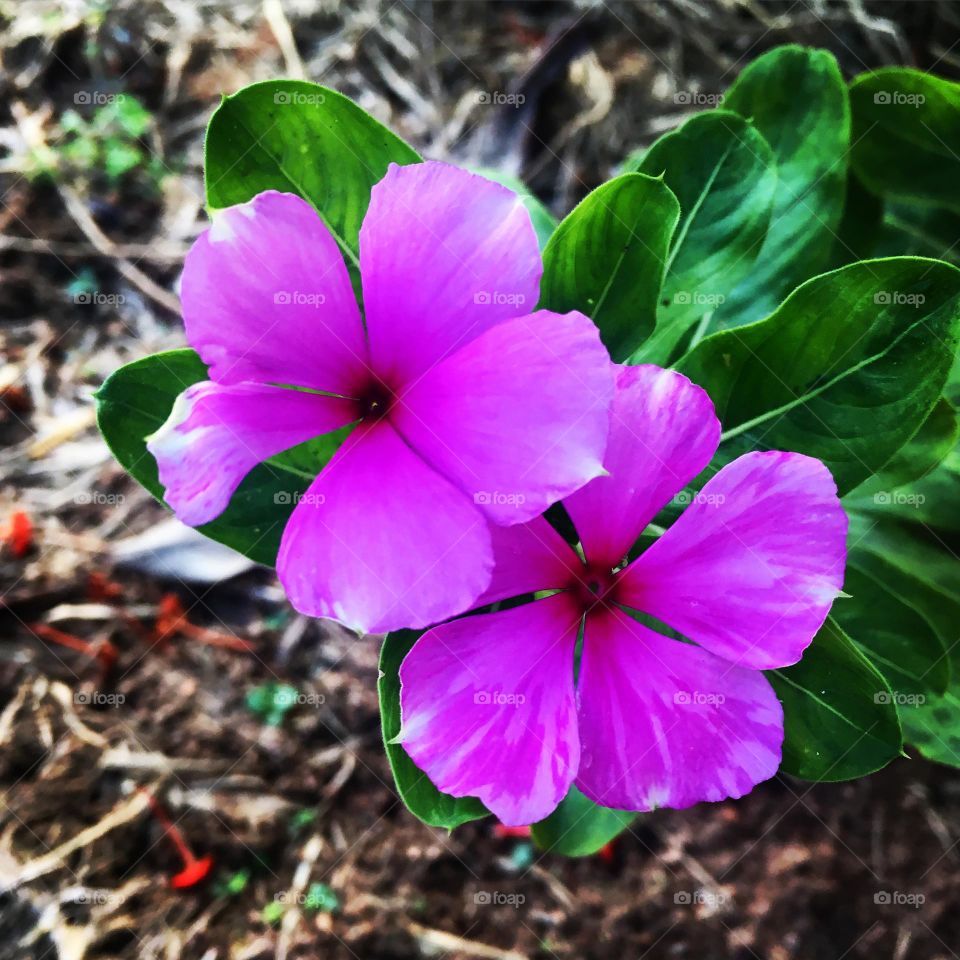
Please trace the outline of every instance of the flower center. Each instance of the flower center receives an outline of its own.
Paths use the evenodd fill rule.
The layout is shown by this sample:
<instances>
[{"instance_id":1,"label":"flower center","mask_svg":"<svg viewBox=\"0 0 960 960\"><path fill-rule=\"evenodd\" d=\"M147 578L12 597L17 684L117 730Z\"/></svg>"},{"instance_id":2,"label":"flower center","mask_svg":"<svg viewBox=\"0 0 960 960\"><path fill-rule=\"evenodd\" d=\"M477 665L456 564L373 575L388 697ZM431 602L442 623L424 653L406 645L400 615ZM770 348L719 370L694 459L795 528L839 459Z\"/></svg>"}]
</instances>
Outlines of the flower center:
<instances>
[{"instance_id":1,"label":"flower center","mask_svg":"<svg viewBox=\"0 0 960 960\"><path fill-rule=\"evenodd\" d=\"M369 420L383 419L388 415L394 400L394 393L388 386L378 379L372 379L357 399L360 417Z\"/></svg>"},{"instance_id":2,"label":"flower center","mask_svg":"<svg viewBox=\"0 0 960 960\"><path fill-rule=\"evenodd\" d=\"M600 604L605 605L613 601L616 590L616 585L613 572L606 568L587 565L579 576L576 586L577 595L586 612Z\"/></svg>"}]
</instances>

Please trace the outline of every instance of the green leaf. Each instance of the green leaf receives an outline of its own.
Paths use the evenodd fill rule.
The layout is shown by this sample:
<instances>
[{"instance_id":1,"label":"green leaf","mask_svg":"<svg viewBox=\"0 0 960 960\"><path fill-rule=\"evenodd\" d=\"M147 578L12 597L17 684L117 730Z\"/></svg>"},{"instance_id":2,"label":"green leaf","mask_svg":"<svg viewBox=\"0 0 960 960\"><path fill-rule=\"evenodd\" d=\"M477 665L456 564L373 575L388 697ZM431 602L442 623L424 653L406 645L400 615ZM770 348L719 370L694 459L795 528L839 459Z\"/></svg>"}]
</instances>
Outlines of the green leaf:
<instances>
[{"instance_id":1,"label":"green leaf","mask_svg":"<svg viewBox=\"0 0 960 960\"><path fill-rule=\"evenodd\" d=\"M804 779L818 781L838 781L862 776L880 769L900 752L902 737L893 694L888 684L833 620L828 619L798 664L766 673L783 705L785 720L785 738L781 771Z\"/></svg>"},{"instance_id":2,"label":"green leaf","mask_svg":"<svg viewBox=\"0 0 960 960\"><path fill-rule=\"evenodd\" d=\"M328 88L298 80L272 80L251 85L224 99L212 117L207 130L205 149L205 177L208 204L215 209L245 202L262 191L271 189L298 194L314 206L340 245L349 266L355 269L358 262L358 236L373 185L383 178L390 163L411 164L421 159L413 149L346 97Z\"/></svg>"},{"instance_id":3,"label":"green leaf","mask_svg":"<svg viewBox=\"0 0 960 960\"><path fill-rule=\"evenodd\" d=\"M821 459L830 468L842 495L882 468L918 430L940 398L956 349L960 294L960 271L945 263L917 258L893 258L853 264L804 283L766 320L709 336L684 358L679 369L709 392L725 430L714 466L722 465L749 449L778 449L796 451Z\"/></svg>"},{"instance_id":4,"label":"green leaf","mask_svg":"<svg viewBox=\"0 0 960 960\"><path fill-rule=\"evenodd\" d=\"M304 910L309 913L325 912L330 913L338 912L340 907L340 900L335 890L326 883L314 882L309 887L304 902Z\"/></svg>"},{"instance_id":5,"label":"green leaf","mask_svg":"<svg viewBox=\"0 0 960 960\"><path fill-rule=\"evenodd\" d=\"M749 121L734 113L719 110L694 115L681 127L656 141L644 155L628 159L627 168L653 176L662 176L680 203L681 217L670 248L654 334L636 353L631 362L665 363L688 329L706 314L711 314L751 271L769 226L777 182L776 163L769 145Z\"/></svg>"},{"instance_id":6,"label":"green leaf","mask_svg":"<svg viewBox=\"0 0 960 960\"><path fill-rule=\"evenodd\" d=\"M480 168L473 171L480 175L511 190L519 196L530 215L532 224L537 235L539 247L543 250L550 237L557 228L558 222L543 203L535 196L521 179L494 169L486 168Z\"/></svg>"},{"instance_id":7,"label":"green leaf","mask_svg":"<svg viewBox=\"0 0 960 960\"><path fill-rule=\"evenodd\" d=\"M954 683L943 696L928 696L918 704L902 708L901 712L905 735L909 743L915 746L923 756L930 760L955 767L960 767L960 683Z\"/></svg>"},{"instance_id":8,"label":"green leaf","mask_svg":"<svg viewBox=\"0 0 960 960\"><path fill-rule=\"evenodd\" d=\"M927 203L960 211L960 196L957 186L960 181L960 85L918 70L902 67L889 67L859 76L851 83L850 92L853 125L851 162L862 180L874 192L885 196Z\"/></svg>"},{"instance_id":9,"label":"green leaf","mask_svg":"<svg viewBox=\"0 0 960 960\"><path fill-rule=\"evenodd\" d=\"M955 537L960 531L960 447L955 447L940 465L924 477L892 492L888 512L896 514L910 522L920 523L927 527Z\"/></svg>"},{"instance_id":10,"label":"green leaf","mask_svg":"<svg viewBox=\"0 0 960 960\"><path fill-rule=\"evenodd\" d=\"M183 349L156 354L123 366L107 379L97 393L97 414L100 431L118 462L157 499L163 501L163 488L158 478L156 461L146 448L146 438L160 428L169 416L177 396L191 384L207 379L207 368L193 350ZM272 566L275 562L283 529L298 500L340 443L342 431L311 441L254 468L234 494L226 511L213 521L197 528L204 535L233 548L260 563ZM305 470L308 452L313 462L313 470Z\"/></svg>"},{"instance_id":11,"label":"green leaf","mask_svg":"<svg viewBox=\"0 0 960 960\"><path fill-rule=\"evenodd\" d=\"M622 174L593 191L562 221L545 247L540 307L562 313L575 309L591 317L600 329L602 339L615 361L624 361L654 329L657 305L669 243L681 211L676 198L662 180L637 173Z\"/></svg>"},{"instance_id":12,"label":"green leaf","mask_svg":"<svg viewBox=\"0 0 960 960\"><path fill-rule=\"evenodd\" d=\"M944 398L940 398L927 418L916 433L879 472L859 485L844 498L844 507L868 512L878 510L885 512L890 504L917 505L917 498L909 496L910 492L898 489L929 474L954 452L960 433L960 424L955 408ZM960 497L960 486L954 493ZM915 514L907 519L917 519Z\"/></svg>"},{"instance_id":13,"label":"green leaf","mask_svg":"<svg viewBox=\"0 0 960 960\"><path fill-rule=\"evenodd\" d=\"M901 248L893 248L880 252L878 237L883 228L885 206L882 199L867 189L851 169L848 173L842 216L836 230L830 262L830 267L837 267L861 260L879 256L914 255L938 256L936 251Z\"/></svg>"},{"instance_id":14,"label":"green leaf","mask_svg":"<svg viewBox=\"0 0 960 960\"><path fill-rule=\"evenodd\" d=\"M269 726L281 726L287 713L297 705L299 692L296 687L274 681L268 681L249 690L246 695L245 702L248 709L260 718L263 723Z\"/></svg>"},{"instance_id":15,"label":"green leaf","mask_svg":"<svg viewBox=\"0 0 960 960\"><path fill-rule=\"evenodd\" d=\"M854 512L851 516L849 563L864 571L922 617L937 632L941 643L951 654L951 683L943 697L928 693L908 694L897 698L906 738L931 760L960 767L960 646L957 641L957 625L960 621L960 568L955 555L936 532L879 513L869 516Z\"/></svg>"},{"instance_id":16,"label":"green leaf","mask_svg":"<svg viewBox=\"0 0 960 960\"><path fill-rule=\"evenodd\" d=\"M960 565L950 547L937 532L884 515L868 516L855 512L850 514L849 560L878 580L895 586L897 594L910 602L936 630L955 661L960 655L956 626L960 621ZM960 679L960 670L954 670L954 676Z\"/></svg>"},{"instance_id":17,"label":"green leaf","mask_svg":"<svg viewBox=\"0 0 960 960\"><path fill-rule=\"evenodd\" d=\"M401 745L394 742L401 729L399 668L406 655L420 636L420 632L406 630L388 634L381 649L378 686L383 738L388 759L400 798L413 815L429 825L451 830L461 824L487 816L488 812L478 799L469 797L456 798L440 792L410 758Z\"/></svg>"},{"instance_id":18,"label":"green leaf","mask_svg":"<svg viewBox=\"0 0 960 960\"><path fill-rule=\"evenodd\" d=\"M874 251L876 256L914 255L938 258L960 265L960 214L950 210L888 200L884 206L884 217L877 236Z\"/></svg>"},{"instance_id":19,"label":"green leaf","mask_svg":"<svg viewBox=\"0 0 960 960\"><path fill-rule=\"evenodd\" d=\"M532 826L532 836L538 848L570 857L588 856L596 852L629 826L638 815L634 812L614 810L597 805L572 785L566 797L550 816Z\"/></svg>"},{"instance_id":20,"label":"green leaf","mask_svg":"<svg viewBox=\"0 0 960 960\"><path fill-rule=\"evenodd\" d=\"M896 582L890 583L876 578L859 566L855 559L848 560L843 591L850 597L838 599L834 605L832 615L888 682L897 699L906 694L944 693L950 681L950 665L946 649L933 627L898 592Z\"/></svg>"},{"instance_id":21,"label":"green leaf","mask_svg":"<svg viewBox=\"0 0 960 960\"><path fill-rule=\"evenodd\" d=\"M773 214L763 247L749 276L739 284L715 315L714 324L729 326L751 322L771 312L795 286L829 267L833 238L843 212L850 127L848 95L835 58L827 51L793 46L775 48L746 67L724 97L723 107L750 120L772 148L777 164L778 179Z\"/></svg>"},{"instance_id":22,"label":"green leaf","mask_svg":"<svg viewBox=\"0 0 960 960\"><path fill-rule=\"evenodd\" d=\"M885 516L897 516L908 522L921 524L925 527L938 530L943 534L955 535L960 533L960 445L953 447L942 462L924 476L887 493L882 503L866 504L864 510L869 513L876 513L882 508Z\"/></svg>"}]
</instances>

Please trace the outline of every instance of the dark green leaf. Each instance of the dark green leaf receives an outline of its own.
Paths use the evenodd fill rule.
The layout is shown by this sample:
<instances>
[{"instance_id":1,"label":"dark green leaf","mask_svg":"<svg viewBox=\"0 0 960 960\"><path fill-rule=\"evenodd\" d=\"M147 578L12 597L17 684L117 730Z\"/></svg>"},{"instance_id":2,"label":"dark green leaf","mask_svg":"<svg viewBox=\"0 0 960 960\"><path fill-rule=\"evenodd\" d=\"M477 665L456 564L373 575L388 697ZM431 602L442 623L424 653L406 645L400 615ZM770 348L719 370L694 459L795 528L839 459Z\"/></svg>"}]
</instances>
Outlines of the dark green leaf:
<instances>
[{"instance_id":1,"label":"dark green leaf","mask_svg":"<svg viewBox=\"0 0 960 960\"><path fill-rule=\"evenodd\" d=\"M898 582L886 583L860 568L855 559L849 559L845 576L844 591L850 597L838 599L834 605L832 616L887 680L899 703L902 695L944 693L950 681L950 666L945 647L933 627L898 593Z\"/></svg>"},{"instance_id":2,"label":"dark green leaf","mask_svg":"<svg viewBox=\"0 0 960 960\"><path fill-rule=\"evenodd\" d=\"M960 447L954 447L942 463L922 478L887 493L882 504L867 505L866 512L875 513L882 509L886 516L897 516L908 522L922 524L929 528L939 530L943 536L960 534Z\"/></svg>"},{"instance_id":3,"label":"dark green leaf","mask_svg":"<svg viewBox=\"0 0 960 960\"><path fill-rule=\"evenodd\" d=\"M440 792L410 758L401 745L393 742L401 729L399 668L404 658L421 634L415 631L399 631L388 634L384 641L380 657L380 673L378 688L383 736L388 759L400 798L413 815L431 826L443 827L451 830L461 824L487 816L488 812L477 798L455 798Z\"/></svg>"},{"instance_id":4,"label":"dark green leaf","mask_svg":"<svg viewBox=\"0 0 960 960\"><path fill-rule=\"evenodd\" d=\"M545 248L540 307L562 313L575 309L591 317L600 329L602 339L615 361L625 360L654 329L657 304L670 240L679 217L679 203L662 180L635 173L621 175L593 191L561 222Z\"/></svg>"},{"instance_id":5,"label":"dark green leaf","mask_svg":"<svg viewBox=\"0 0 960 960\"><path fill-rule=\"evenodd\" d=\"M667 362L676 345L693 324L717 308L741 280L748 276L766 235L777 184L776 164L769 145L749 121L734 113L719 110L695 115L680 128L656 141L645 154L628 160L627 168L653 176L661 176L680 202L681 216L671 244L654 334L636 353L632 362Z\"/></svg>"},{"instance_id":6,"label":"dark green leaf","mask_svg":"<svg viewBox=\"0 0 960 960\"><path fill-rule=\"evenodd\" d=\"M902 202L886 201L884 213L884 219L875 242L875 256L914 255L938 258L960 265L960 214L950 210Z\"/></svg>"},{"instance_id":7,"label":"dark green leaf","mask_svg":"<svg viewBox=\"0 0 960 960\"><path fill-rule=\"evenodd\" d=\"M760 322L709 336L684 358L679 368L709 392L725 430L715 467L750 449L779 449L796 451L822 459L831 470L842 495L885 466L926 420L942 392L956 350L960 294L960 271L946 263L918 258L894 258L853 264L809 281L796 290L773 315Z\"/></svg>"},{"instance_id":8,"label":"dark green leaf","mask_svg":"<svg viewBox=\"0 0 960 960\"><path fill-rule=\"evenodd\" d=\"M192 350L183 349L153 355L126 365L110 376L97 393L98 425L109 447L120 464L157 499L163 500L163 489L158 479L156 461L146 448L146 438L160 428L170 414L176 397L191 384L207 379L206 366ZM241 484L224 513L212 522L197 528L203 534L237 550L256 561L268 565L274 564L285 524L299 498L339 444L342 431L309 442L254 468Z\"/></svg>"},{"instance_id":9,"label":"dark green leaf","mask_svg":"<svg viewBox=\"0 0 960 960\"><path fill-rule=\"evenodd\" d=\"M798 664L766 673L784 707L785 725L782 771L807 780L836 781L862 776L880 769L900 752L902 740L893 693L883 677L856 648L836 623L828 619Z\"/></svg>"},{"instance_id":10,"label":"dark green leaf","mask_svg":"<svg viewBox=\"0 0 960 960\"><path fill-rule=\"evenodd\" d=\"M532 826L532 837L540 849L572 857L586 856L596 852L629 826L637 816L635 812L620 811L601 807L583 795L576 787L572 786L566 797L550 816Z\"/></svg>"},{"instance_id":11,"label":"dark green leaf","mask_svg":"<svg viewBox=\"0 0 960 960\"><path fill-rule=\"evenodd\" d=\"M849 560L879 581L894 585L899 596L906 598L936 630L953 657L960 655L958 643L958 625L960 621L960 567L953 549L937 532L884 515L867 516L856 512L850 515ZM960 679L960 669L953 674Z\"/></svg>"},{"instance_id":12,"label":"dark green leaf","mask_svg":"<svg viewBox=\"0 0 960 960\"><path fill-rule=\"evenodd\" d=\"M952 452L960 435L960 424L956 411L950 402L941 397L917 432L878 473L871 477L845 497L845 505L852 509L869 509L871 505L889 503L892 499L891 492L904 485L926 476L943 462Z\"/></svg>"},{"instance_id":13,"label":"dark green leaf","mask_svg":"<svg viewBox=\"0 0 960 960\"><path fill-rule=\"evenodd\" d=\"M851 161L859 176L869 188L880 195L923 202L960 211L960 85L918 70L902 67L890 67L856 77L849 88L853 124Z\"/></svg>"},{"instance_id":14,"label":"dark green leaf","mask_svg":"<svg viewBox=\"0 0 960 960\"><path fill-rule=\"evenodd\" d=\"M843 213L835 234L830 266L837 267L861 260L879 256L914 255L939 256L936 252L928 250L923 251L910 248L880 250L878 236L881 232L885 212L883 200L866 188L853 171L849 170L846 184Z\"/></svg>"},{"instance_id":15,"label":"dark green leaf","mask_svg":"<svg viewBox=\"0 0 960 960\"><path fill-rule=\"evenodd\" d=\"M373 185L383 178L390 163L409 164L421 160L414 150L349 99L325 87L298 80L272 80L251 85L224 99L208 125L205 150L205 177L208 204L215 209L245 202L262 191L271 189L298 194L313 205L339 243L351 268L357 268L358 236Z\"/></svg>"},{"instance_id":16,"label":"dark green leaf","mask_svg":"<svg viewBox=\"0 0 960 960\"><path fill-rule=\"evenodd\" d=\"M960 649L957 626L960 622L960 566L952 549L939 535L918 525L905 523L879 513L870 516L854 513L851 517L849 563L864 571L916 612L935 629L943 646L951 653L952 680L943 697L929 693L905 694L898 699L907 742L916 745L924 756L939 762L960 766Z\"/></svg>"},{"instance_id":17,"label":"dark green leaf","mask_svg":"<svg viewBox=\"0 0 960 960\"><path fill-rule=\"evenodd\" d=\"M777 162L778 181L773 214L767 236L753 270L715 314L714 325L737 325L761 318L772 311L795 286L829 267L833 239L843 212L850 127L848 95L835 59L828 51L786 46L774 49L746 67L724 97L723 107L750 120L770 145Z\"/></svg>"},{"instance_id":18,"label":"dark green leaf","mask_svg":"<svg viewBox=\"0 0 960 960\"><path fill-rule=\"evenodd\" d=\"M907 741L918 748L921 754L930 760L960 768L960 683L954 683L944 696L929 696L916 706L907 706L901 709L902 720Z\"/></svg>"}]
</instances>

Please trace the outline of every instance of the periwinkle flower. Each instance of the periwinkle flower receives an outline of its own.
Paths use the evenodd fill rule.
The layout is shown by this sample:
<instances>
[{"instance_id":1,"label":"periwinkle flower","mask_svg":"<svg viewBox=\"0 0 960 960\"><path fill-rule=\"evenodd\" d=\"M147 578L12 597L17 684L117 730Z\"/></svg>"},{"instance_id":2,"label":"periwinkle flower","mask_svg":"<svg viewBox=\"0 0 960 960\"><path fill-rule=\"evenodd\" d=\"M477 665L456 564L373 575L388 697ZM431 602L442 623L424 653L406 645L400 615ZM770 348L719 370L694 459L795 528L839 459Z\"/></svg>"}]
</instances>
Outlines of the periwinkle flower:
<instances>
[{"instance_id":1,"label":"periwinkle flower","mask_svg":"<svg viewBox=\"0 0 960 960\"><path fill-rule=\"evenodd\" d=\"M467 609L490 584L493 563L491 528L525 522L601 473L614 371L594 325L582 314L536 311L542 266L534 230L521 200L507 189L444 163L392 166L373 192L359 235L362 316L338 242L316 210L295 195L266 191L245 204L221 211L187 256L181 287L187 339L208 366L210 379L182 393L168 421L149 441L169 506L188 525L204 524L222 513L244 477L256 464L312 438L355 423L343 445L310 485L286 524L277 561L278 576L296 609L371 632L428 625Z\"/></svg>"},{"instance_id":2,"label":"periwinkle flower","mask_svg":"<svg viewBox=\"0 0 960 960\"><path fill-rule=\"evenodd\" d=\"M574 783L588 797L606 807L641 811L741 796L778 770L784 733L782 707L762 670L795 664L820 627L843 583L847 523L832 476L820 461L800 454L775 451L746 453L717 472L664 534L634 557L636 541L657 513L708 465L719 444L720 427L707 394L680 374L652 366L620 367L605 461L608 472L563 500L583 547L583 560L543 518L497 531L494 540L497 565L491 585L477 606L542 591L550 594L499 612L476 614L433 627L418 640L400 667L402 730L397 738L418 766L447 794L478 797L507 825L527 824L549 815ZM638 612L654 618L692 643L669 637L637 621Z\"/></svg>"}]
</instances>

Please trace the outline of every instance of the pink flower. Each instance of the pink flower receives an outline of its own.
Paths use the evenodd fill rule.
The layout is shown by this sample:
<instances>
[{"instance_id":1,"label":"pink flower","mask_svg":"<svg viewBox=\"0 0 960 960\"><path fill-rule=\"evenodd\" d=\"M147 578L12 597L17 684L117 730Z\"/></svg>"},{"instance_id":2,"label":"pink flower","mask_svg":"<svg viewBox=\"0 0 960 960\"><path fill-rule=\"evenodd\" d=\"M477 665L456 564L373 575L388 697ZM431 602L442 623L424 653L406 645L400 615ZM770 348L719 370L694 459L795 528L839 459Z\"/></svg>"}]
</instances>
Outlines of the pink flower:
<instances>
[{"instance_id":1,"label":"pink flower","mask_svg":"<svg viewBox=\"0 0 960 960\"><path fill-rule=\"evenodd\" d=\"M475 615L434 627L419 639L401 665L401 741L409 755L440 789L455 796L476 796L505 824L532 823L550 814L574 782L586 796L607 807L637 811L741 796L779 769L783 736L783 709L761 670L796 663L824 620L843 580L847 523L831 475L819 460L777 451L747 453L712 476L675 524L630 563L620 566L654 515L708 465L719 443L720 427L707 394L677 373L650 366L620 367L605 462L609 471L563 501L583 543L584 562L543 518L495 533L495 576L480 605L536 591L560 591L502 612ZM631 610L653 616L698 645L672 640L638 622ZM579 668L574 665L582 626Z\"/></svg>"},{"instance_id":2,"label":"pink flower","mask_svg":"<svg viewBox=\"0 0 960 960\"><path fill-rule=\"evenodd\" d=\"M614 371L594 325L580 313L534 312L542 269L535 233L522 203L511 191L451 166L432 162L391 168L374 190L360 232L362 318L338 243L314 208L296 196L269 191L219 214L188 255L181 285L187 339L209 367L210 378L181 394L168 421L149 441L170 506L188 525L204 524L222 513L244 476L258 463L311 438L356 422L346 441L309 487L286 524L277 562L279 576L295 608L370 632L427 625L467 609L489 585L493 563L490 526L525 522L601 473Z\"/></svg>"}]
</instances>

